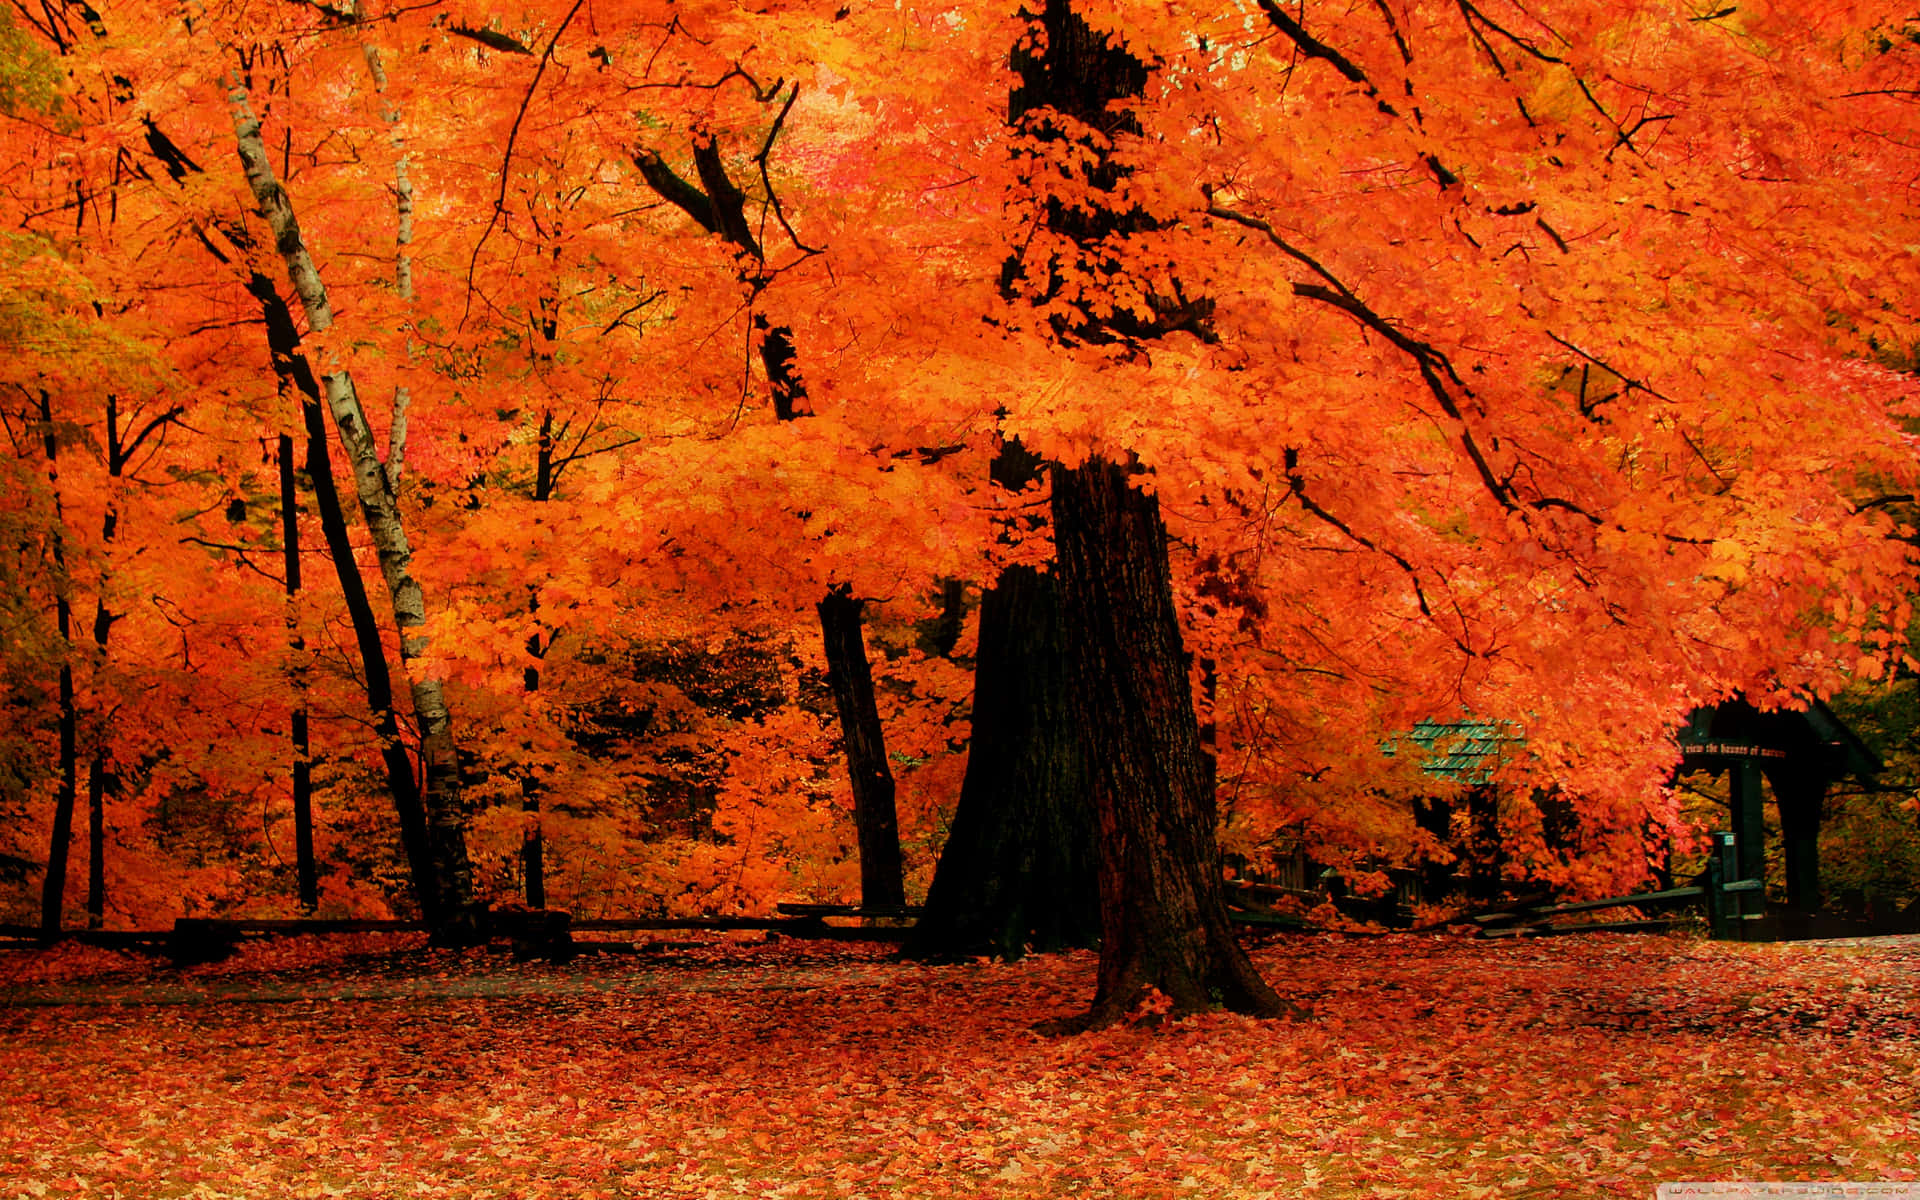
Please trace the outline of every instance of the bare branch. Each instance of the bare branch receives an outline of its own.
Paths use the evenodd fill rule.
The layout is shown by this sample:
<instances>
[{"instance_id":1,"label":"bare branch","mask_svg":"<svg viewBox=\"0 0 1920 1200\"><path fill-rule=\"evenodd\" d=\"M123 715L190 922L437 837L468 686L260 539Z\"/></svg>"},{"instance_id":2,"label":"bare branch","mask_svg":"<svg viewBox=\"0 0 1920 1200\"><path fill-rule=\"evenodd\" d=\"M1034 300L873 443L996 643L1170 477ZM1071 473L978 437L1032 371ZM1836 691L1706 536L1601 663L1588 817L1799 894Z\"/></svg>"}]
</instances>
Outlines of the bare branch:
<instances>
[{"instance_id":1,"label":"bare branch","mask_svg":"<svg viewBox=\"0 0 1920 1200\"><path fill-rule=\"evenodd\" d=\"M480 253L505 211L507 190L511 176L511 163L521 126L546 69L551 61L558 41L586 1L575 0L552 35L523 97L509 132L499 174L499 187L487 224L473 250L467 275L467 301L460 324L463 328L471 310L474 275Z\"/></svg>"},{"instance_id":2,"label":"bare branch","mask_svg":"<svg viewBox=\"0 0 1920 1200\"><path fill-rule=\"evenodd\" d=\"M777 220L795 247L809 255L817 254L823 251L809 247L801 241L789 222L769 176L769 160L772 148L797 97L799 85L797 80L791 87L784 103L776 117L759 152L753 160L758 164L763 185Z\"/></svg>"}]
</instances>

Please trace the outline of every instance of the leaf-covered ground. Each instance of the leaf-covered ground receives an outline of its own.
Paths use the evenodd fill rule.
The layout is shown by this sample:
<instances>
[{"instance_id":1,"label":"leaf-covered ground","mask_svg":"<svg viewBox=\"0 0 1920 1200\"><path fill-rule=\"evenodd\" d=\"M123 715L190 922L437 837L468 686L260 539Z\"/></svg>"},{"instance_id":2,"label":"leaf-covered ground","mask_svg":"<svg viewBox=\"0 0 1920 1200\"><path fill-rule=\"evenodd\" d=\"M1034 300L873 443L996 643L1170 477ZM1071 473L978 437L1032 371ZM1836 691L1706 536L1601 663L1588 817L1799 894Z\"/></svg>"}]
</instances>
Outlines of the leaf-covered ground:
<instances>
[{"instance_id":1,"label":"leaf-covered ground","mask_svg":"<svg viewBox=\"0 0 1920 1200\"><path fill-rule=\"evenodd\" d=\"M1271 1023L1218 1015L1045 1041L1027 1027L1085 1005L1095 964L1089 955L942 967L886 962L882 946L798 943L685 945L654 954L589 956L562 967L362 938L257 945L226 964L178 972L80 948L0 957L0 1192L7 1196L480 1198L729 1196L854 1197L1648 1197L1662 1179L1920 1180L1920 944L1756 946L1597 936L1528 943L1432 938L1285 937L1256 949L1257 962L1310 1015Z\"/></svg>"}]
</instances>

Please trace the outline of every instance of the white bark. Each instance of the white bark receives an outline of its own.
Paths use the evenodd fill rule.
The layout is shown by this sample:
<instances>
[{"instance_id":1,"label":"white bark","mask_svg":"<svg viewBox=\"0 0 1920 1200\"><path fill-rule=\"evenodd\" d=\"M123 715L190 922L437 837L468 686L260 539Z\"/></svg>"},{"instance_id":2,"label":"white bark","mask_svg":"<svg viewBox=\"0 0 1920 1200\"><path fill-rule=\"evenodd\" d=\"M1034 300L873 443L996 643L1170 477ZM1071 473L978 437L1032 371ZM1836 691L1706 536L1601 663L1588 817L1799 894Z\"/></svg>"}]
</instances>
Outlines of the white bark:
<instances>
[{"instance_id":1,"label":"white bark","mask_svg":"<svg viewBox=\"0 0 1920 1200\"><path fill-rule=\"evenodd\" d=\"M381 115L390 127L389 138L395 153L394 189L396 216L395 289L401 299L410 302L414 296L413 273L410 247L413 240L414 195L409 173L409 158L399 110L385 100L388 79L378 46L368 43L363 46L363 57L380 100ZM403 472L408 413L411 402L410 390L403 386L396 388L386 464L389 486L397 490ZM410 340L407 353L413 352Z\"/></svg>"},{"instance_id":2,"label":"white bark","mask_svg":"<svg viewBox=\"0 0 1920 1200\"><path fill-rule=\"evenodd\" d=\"M457 793L450 713L439 681L424 677L411 666L426 651L424 593L411 572L412 555L394 485L380 454L349 371L341 362L338 347L326 346L318 362L324 394L341 443L349 458L361 509L369 529L387 587L422 742L423 793L444 895L456 905L465 905L470 894ZM243 169L261 215L266 220L313 333L326 333L334 322L328 292L304 241L288 195L275 176L247 90L230 78L229 103ZM396 430L396 444L404 445L404 429Z\"/></svg>"},{"instance_id":3,"label":"white bark","mask_svg":"<svg viewBox=\"0 0 1920 1200\"><path fill-rule=\"evenodd\" d=\"M428 645L420 630L425 621L422 591L410 571L412 555L399 508L350 371L341 364L338 348L328 346L319 365L325 397L354 475L357 494L373 538L402 637L403 658L416 659ZM313 333L326 333L332 326L333 316L328 293L304 241L290 199L274 175L261 134L261 122L252 114L246 89L235 87L229 97L242 163L262 217L266 219Z\"/></svg>"}]
</instances>

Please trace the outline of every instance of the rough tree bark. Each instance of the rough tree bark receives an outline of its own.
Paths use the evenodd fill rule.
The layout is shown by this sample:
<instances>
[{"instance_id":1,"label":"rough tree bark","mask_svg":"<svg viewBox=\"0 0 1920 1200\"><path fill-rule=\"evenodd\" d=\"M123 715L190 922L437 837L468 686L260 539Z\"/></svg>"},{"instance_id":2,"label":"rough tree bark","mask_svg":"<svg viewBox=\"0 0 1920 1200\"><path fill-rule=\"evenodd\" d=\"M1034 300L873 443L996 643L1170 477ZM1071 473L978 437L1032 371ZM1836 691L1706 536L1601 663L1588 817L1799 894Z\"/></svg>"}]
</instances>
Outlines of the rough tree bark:
<instances>
[{"instance_id":1,"label":"rough tree bark","mask_svg":"<svg viewBox=\"0 0 1920 1200\"><path fill-rule=\"evenodd\" d=\"M1236 939L1225 908L1215 806L1192 699L1189 669L1171 589L1166 534L1155 498L1132 486L1126 469L1096 456L1080 466L1053 470L1056 561L1070 642L1071 700L1088 745L1100 856L1100 893L1103 931L1097 993L1092 1012L1060 1027L1085 1027L1118 1020L1152 987L1169 996L1177 1013L1222 1005L1239 1012L1276 1016L1284 1006L1255 970Z\"/></svg>"},{"instance_id":2,"label":"rough tree bark","mask_svg":"<svg viewBox=\"0 0 1920 1200\"><path fill-rule=\"evenodd\" d=\"M910 956L938 958L992 954L1012 960L1029 948L1045 951L1097 945L1101 932L1093 818L1081 738L1069 709L1065 642L1056 577L1022 564L1009 567L981 599L967 768L952 825L935 872L923 912L905 949ZM1016 491L1042 474L1041 461L1010 439L995 457L991 476L1000 487Z\"/></svg>"},{"instance_id":3,"label":"rough tree bark","mask_svg":"<svg viewBox=\"0 0 1920 1200\"><path fill-rule=\"evenodd\" d=\"M441 938L461 939L476 924L471 869L464 844L465 811L452 732L452 717L439 682L410 669L409 686L419 733L420 792L426 820L426 851L432 867L430 885L421 898L427 921ZM403 664L410 665L426 651L424 595L411 571L412 551L400 510L395 482L380 454L349 371L322 362L321 385L341 443L351 465L361 509L377 553L398 630ZM303 240L289 197L275 176L246 89L233 83L228 97L243 169L262 218L266 220L313 332L325 333L334 323L330 298Z\"/></svg>"},{"instance_id":4,"label":"rough tree bark","mask_svg":"<svg viewBox=\"0 0 1920 1200\"><path fill-rule=\"evenodd\" d=\"M1071 705L1086 739L1100 854L1101 958L1097 994L1089 1013L1045 1025L1049 1033L1082 1029L1119 1020L1152 988L1168 996L1176 1013L1221 1005L1246 1014L1279 1015L1286 1007L1257 973L1236 940L1227 917L1212 795L1172 590L1167 539L1155 496L1135 486L1130 466L1095 453L1080 465L1053 464L1051 506L1063 620L1067 632ZM1150 215L1097 199L1114 191L1126 171L1110 157L1114 140L1138 131L1125 103L1143 94L1150 68L1090 29L1066 0L1047 0L1012 59L1019 81L1010 99L1010 120L1025 137L1041 142L1075 136L1045 123L1045 110L1058 112L1102 134L1079 147L1094 160L1087 174L1091 205L1072 206L1050 199L1040 215L1050 228L1086 250L1085 263L1011 262L1006 275L1050 296L1060 291L1063 272L1097 274L1104 238L1154 227ZM1052 331L1061 343L1140 343L1181 328L1205 336L1206 304L1180 295L1157 296L1145 282L1153 311L1055 318Z\"/></svg>"}]
</instances>

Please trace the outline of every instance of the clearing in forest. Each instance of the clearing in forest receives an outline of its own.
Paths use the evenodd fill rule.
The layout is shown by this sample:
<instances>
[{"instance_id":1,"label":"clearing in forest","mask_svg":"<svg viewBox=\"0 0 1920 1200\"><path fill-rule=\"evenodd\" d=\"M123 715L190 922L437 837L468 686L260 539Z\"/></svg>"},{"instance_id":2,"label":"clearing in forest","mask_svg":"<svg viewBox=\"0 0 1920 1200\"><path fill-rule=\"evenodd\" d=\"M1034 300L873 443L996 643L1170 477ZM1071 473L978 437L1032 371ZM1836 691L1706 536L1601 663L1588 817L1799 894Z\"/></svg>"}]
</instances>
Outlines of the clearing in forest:
<instances>
[{"instance_id":1,"label":"clearing in forest","mask_svg":"<svg viewBox=\"0 0 1920 1200\"><path fill-rule=\"evenodd\" d=\"M1307 1016L1271 1022L1218 1014L1043 1040L1028 1027L1086 1003L1096 961L1088 954L944 966L889 962L883 946L709 941L634 955L589 955L563 967L385 939L314 939L249 947L228 963L179 971L79 947L0 959L0 1190L9 1196L174 1197L765 1197L1649 1197L1660 1180L1920 1180L1920 943L1739 945L1674 938L1593 936L1542 942L1292 936L1256 947L1257 965Z\"/></svg>"}]
</instances>

